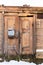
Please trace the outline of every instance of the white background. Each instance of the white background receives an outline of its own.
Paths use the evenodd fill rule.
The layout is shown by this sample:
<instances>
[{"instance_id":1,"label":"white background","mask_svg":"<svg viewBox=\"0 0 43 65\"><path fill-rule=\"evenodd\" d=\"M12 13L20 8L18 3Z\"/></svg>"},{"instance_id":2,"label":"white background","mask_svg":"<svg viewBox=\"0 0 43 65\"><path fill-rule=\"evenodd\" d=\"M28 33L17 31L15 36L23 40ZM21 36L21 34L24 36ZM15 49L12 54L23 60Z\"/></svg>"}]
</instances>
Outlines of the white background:
<instances>
[{"instance_id":1,"label":"white background","mask_svg":"<svg viewBox=\"0 0 43 65\"><path fill-rule=\"evenodd\" d=\"M3 5L9 6L7 5L12 6L21 6L25 4L32 6L38 6L43 7L43 0L0 0L0 5L5 4Z\"/></svg>"}]
</instances>

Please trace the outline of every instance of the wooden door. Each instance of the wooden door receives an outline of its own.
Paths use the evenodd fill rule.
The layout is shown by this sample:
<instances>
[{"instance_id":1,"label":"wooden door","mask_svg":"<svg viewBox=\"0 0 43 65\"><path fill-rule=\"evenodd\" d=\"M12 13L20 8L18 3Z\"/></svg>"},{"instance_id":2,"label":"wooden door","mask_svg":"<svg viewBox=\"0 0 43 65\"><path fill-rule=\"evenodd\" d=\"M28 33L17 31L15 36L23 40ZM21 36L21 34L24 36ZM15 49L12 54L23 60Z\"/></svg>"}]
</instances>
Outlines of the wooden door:
<instances>
[{"instance_id":1,"label":"wooden door","mask_svg":"<svg viewBox=\"0 0 43 65\"><path fill-rule=\"evenodd\" d=\"M4 50L5 54L7 54L14 55L19 54L19 36L18 38L19 32L19 20L18 16L16 16L10 15L12 16L8 15L7 17L7 14L4 18L5 22L5 39Z\"/></svg>"},{"instance_id":2,"label":"wooden door","mask_svg":"<svg viewBox=\"0 0 43 65\"><path fill-rule=\"evenodd\" d=\"M30 17L20 17L20 39L21 37L20 42L20 46L21 52L20 50L21 54L33 54L33 26L32 28L33 22L33 16L28 16Z\"/></svg>"}]
</instances>

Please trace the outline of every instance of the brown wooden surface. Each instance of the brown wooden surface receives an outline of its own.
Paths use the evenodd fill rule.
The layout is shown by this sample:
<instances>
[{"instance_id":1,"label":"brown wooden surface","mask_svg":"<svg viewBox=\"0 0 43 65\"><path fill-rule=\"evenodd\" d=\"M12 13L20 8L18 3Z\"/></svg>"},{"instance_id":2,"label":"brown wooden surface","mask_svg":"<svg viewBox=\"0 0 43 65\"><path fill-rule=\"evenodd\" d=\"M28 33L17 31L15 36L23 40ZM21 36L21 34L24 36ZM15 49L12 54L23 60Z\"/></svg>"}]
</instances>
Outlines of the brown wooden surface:
<instances>
[{"instance_id":1,"label":"brown wooden surface","mask_svg":"<svg viewBox=\"0 0 43 65\"><path fill-rule=\"evenodd\" d=\"M37 58L43 59L43 52L37 52L36 57Z\"/></svg>"},{"instance_id":2,"label":"brown wooden surface","mask_svg":"<svg viewBox=\"0 0 43 65\"><path fill-rule=\"evenodd\" d=\"M22 54L34 54L34 50L35 51L38 49L43 49L43 19L37 19L37 13L43 13L43 7L31 7L25 6L27 7L21 6L0 6L0 55L2 52L4 48L4 53L7 54L7 53L12 55L16 55L18 52L18 51ZM8 36L8 29L11 28L12 28L16 30L17 33L19 30L20 36L18 37L19 38L15 37L12 39L11 40ZM43 53L38 53L37 51L36 56L39 57L39 55L41 59L43 55L42 56ZM15 52L14 48L15 46L16 50ZM16 34L14 35L16 36ZM3 37L4 35L4 39Z\"/></svg>"},{"instance_id":3,"label":"brown wooden surface","mask_svg":"<svg viewBox=\"0 0 43 65\"><path fill-rule=\"evenodd\" d=\"M33 34L32 29L33 17L20 17L20 32L21 36L20 34L21 38L21 44L20 42L21 46L22 49L21 50L22 55L23 54L32 54L33 52L33 44L32 37L33 39L32 32Z\"/></svg>"},{"instance_id":4,"label":"brown wooden surface","mask_svg":"<svg viewBox=\"0 0 43 65\"><path fill-rule=\"evenodd\" d=\"M4 17L5 21L5 52L7 53L8 51L8 54L13 54L13 55L17 53L15 52L17 51L18 53L19 48L18 50L19 44L18 37L16 40L16 37L15 37L11 39L8 37L8 29L11 28L12 28L17 31L19 30L19 23L18 25L19 21L19 20L17 16L6 16ZM13 49L16 49L16 51L15 50Z\"/></svg>"},{"instance_id":5,"label":"brown wooden surface","mask_svg":"<svg viewBox=\"0 0 43 65\"><path fill-rule=\"evenodd\" d=\"M4 42L4 36L3 38L4 34L4 25L3 27L4 23L3 20L3 16L0 12L0 54L3 54L4 44L3 40Z\"/></svg>"},{"instance_id":6,"label":"brown wooden surface","mask_svg":"<svg viewBox=\"0 0 43 65\"><path fill-rule=\"evenodd\" d=\"M36 46L36 50L39 49L43 49L43 19L37 19L36 24L36 36L37 40L35 41L37 41ZM43 52L36 52L36 58L43 58Z\"/></svg>"}]
</instances>

